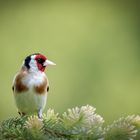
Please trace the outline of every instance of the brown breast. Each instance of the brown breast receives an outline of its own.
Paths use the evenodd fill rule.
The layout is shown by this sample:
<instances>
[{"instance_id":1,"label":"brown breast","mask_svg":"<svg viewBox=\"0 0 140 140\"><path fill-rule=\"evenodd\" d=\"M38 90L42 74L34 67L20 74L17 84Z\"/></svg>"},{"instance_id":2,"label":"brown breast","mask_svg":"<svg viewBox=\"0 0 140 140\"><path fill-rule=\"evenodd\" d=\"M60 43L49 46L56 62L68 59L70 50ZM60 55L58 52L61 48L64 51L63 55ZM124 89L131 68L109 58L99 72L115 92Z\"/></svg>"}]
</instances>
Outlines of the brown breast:
<instances>
[{"instance_id":1,"label":"brown breast","mask_svg":"<svg viewBox=\"0 0 140 140\"><path fill-rule=\"evenodd\" d=\"M28 74L28 72L26 68L25 70L24 66L21 70L16 76L13 87L12 87L14 92L18 93L22 93L23 92L28 91L29 88L25 85L23 84L22 79L22 78ZM41 84L36 86L33 86L33 90L38 94L45 94L47 92L47 88L49 84L48 85L48 80L46 76L43 78L43 79Z\"/></svg>"},{"instance_id":2,"label":"brown breast","mask_svg":"<svg viewBox=\"0 0 140 140\"><path fill-rule=\"evenodd\" d=\"M12 86L14 92L15 91L17 93L19 93L24 92L28 90L28 87L27 86L23 84L22 79L27 73L26 71L21 70L16 76L13 87Z\"/></svg>"},{"instance_id":3,"label":"brown breast","mask_svg":"<svg viewBox=\"0 0 140 140\"><path fill-rule=\"evenodd\" d=\"M48 81L46 77L44 77L42 84L35 86L34 87L35 92L38 94L43 94L47 92L47 89Z\"/></svg>"}]
</instances>

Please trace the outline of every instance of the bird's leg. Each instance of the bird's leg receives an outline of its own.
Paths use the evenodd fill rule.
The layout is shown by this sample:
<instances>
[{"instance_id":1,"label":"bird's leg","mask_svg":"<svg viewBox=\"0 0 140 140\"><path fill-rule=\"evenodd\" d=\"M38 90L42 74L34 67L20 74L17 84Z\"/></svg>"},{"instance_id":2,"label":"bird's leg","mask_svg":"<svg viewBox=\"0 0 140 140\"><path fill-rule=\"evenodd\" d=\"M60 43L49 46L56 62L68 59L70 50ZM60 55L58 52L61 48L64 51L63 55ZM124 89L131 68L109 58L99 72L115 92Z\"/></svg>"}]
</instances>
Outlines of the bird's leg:
<instances>
[{"instance_id":1,"label":"bird's leg","mask_svg":"<svg viewBox=\"0 0 140 140\"><path fill-rule=\"evenodd\" d=\"M42 111L41 107L38 111L38 118L41 119L42 117Z\"/></svg>"}]
</instances>

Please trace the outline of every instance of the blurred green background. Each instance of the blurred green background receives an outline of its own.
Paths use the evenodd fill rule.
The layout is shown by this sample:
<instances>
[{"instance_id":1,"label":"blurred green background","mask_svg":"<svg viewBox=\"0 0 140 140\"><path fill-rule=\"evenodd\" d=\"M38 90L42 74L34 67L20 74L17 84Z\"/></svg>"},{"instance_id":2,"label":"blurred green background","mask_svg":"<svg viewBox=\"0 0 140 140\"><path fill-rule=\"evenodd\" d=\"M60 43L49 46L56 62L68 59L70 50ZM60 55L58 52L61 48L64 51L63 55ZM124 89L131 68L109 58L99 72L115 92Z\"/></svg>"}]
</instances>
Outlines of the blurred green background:
<instances>
[{"instance_id":1,"label":"blurred green background","mask_svg":"<svg viewBox=\"0 0 140 140\"><path fill-rule=\"evenodd\" d=\"M97 113L104 117L107 123L121 116L131 114L140 114L140 35L139 4L135 2L111 1L96 1L92 0L62 1L46 1L4 1L4 0L0 2L0 85L0 121L18 115L17 110L15 106L11 88L13 77L19 69L24 58L31 53L40 52L46 55L51 60L58 64L54 67L50 67L46 70L50 83L50 90L46 108L54 108L56 112L62 113L68 108L89 104L97 108Z\"/></svg>"}]
</instances>

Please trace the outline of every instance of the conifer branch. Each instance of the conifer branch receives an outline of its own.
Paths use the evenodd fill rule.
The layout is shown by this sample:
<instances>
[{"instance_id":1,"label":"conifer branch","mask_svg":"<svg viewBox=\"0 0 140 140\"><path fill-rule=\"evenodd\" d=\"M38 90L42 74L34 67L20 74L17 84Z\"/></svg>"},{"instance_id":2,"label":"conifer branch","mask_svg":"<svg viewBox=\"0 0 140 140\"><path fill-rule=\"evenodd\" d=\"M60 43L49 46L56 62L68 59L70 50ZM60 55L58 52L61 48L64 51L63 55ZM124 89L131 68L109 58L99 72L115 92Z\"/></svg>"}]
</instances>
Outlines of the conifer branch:
<instances>
[{"instance_id":1,"label":"conifer branch","mask_svg":"<svg viewBox=\"0 0 140 140\"><path fill-rule=\"evenodd\" d=\"M53 109L49 109L46 114L43 115L42 119L39 119L36 115L30 116L11 118L2 122L0 125L0 140L54 140L140 140L140 116L138 115L133 115L125 117L123 117L115 121L111 124L105 127L103 126L104 122L104 119L99 115L95 113L95 108L91 106L87 105L88 106L77 107L70 109L69 109L61 115L60 116L57 112L56 114Z\"/></svg>"}]
</instances>

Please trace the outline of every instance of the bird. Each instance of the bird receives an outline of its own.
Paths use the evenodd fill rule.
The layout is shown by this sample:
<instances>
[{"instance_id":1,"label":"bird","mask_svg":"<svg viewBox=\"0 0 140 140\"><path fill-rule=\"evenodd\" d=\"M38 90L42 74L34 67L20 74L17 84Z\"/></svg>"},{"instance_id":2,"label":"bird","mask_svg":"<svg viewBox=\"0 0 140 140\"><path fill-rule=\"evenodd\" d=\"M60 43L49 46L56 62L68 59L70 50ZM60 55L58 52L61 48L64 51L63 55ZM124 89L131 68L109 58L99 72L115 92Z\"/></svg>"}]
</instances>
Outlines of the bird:
<instances>
[{"instance_id":1,"label":"bird","mask_svg":"<svg viewBox=\"0 0 140 140\"><path fill-rule=\"evenodd\" d=\"M38 118L42 118L42 114L46 104L48 91L49 91L49 82L46 74L45 73L45 69L50 65L56 65L55 63L49 60L48 59L46 56L40 53L34 53L32 54L27 56L24 60L20 69L16 74L14 77L12 87L15 103L17 107L18 111L18 112L21 116L33 114L37 114L38 116Z\"/></svg>"}]
</instances>

